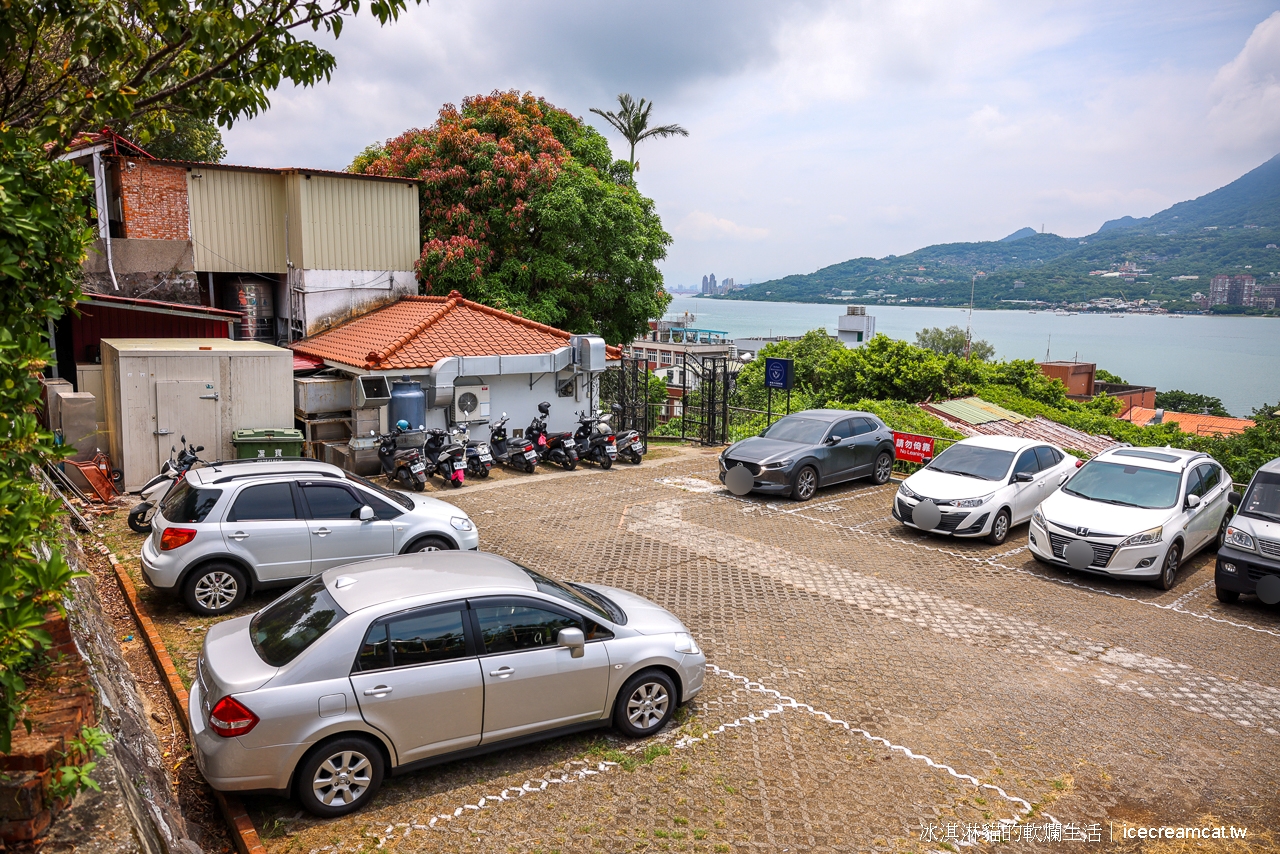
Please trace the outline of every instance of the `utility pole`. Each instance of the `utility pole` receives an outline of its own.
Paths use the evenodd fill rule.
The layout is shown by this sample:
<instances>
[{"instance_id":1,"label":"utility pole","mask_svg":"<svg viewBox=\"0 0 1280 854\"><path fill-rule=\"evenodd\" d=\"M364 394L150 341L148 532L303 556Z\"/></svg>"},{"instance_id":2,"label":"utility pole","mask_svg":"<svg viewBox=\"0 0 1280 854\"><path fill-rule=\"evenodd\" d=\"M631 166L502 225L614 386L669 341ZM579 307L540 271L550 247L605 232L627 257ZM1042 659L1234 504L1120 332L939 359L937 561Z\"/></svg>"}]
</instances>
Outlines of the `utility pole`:
<instances>
[{"instance_id":1,"label":"utility pole","mask_svg":"<svg viewBox=\"0 0 1280 854\"><path fill-rule=\"evenodd\" d=\"M964 356L966 360L970 360L971 350L971 340L972 318L974 302L974 295L976 288L976 274L973 275L971 286L971 298L966 331L965 350Z\"/></svg>"}]
</instances>

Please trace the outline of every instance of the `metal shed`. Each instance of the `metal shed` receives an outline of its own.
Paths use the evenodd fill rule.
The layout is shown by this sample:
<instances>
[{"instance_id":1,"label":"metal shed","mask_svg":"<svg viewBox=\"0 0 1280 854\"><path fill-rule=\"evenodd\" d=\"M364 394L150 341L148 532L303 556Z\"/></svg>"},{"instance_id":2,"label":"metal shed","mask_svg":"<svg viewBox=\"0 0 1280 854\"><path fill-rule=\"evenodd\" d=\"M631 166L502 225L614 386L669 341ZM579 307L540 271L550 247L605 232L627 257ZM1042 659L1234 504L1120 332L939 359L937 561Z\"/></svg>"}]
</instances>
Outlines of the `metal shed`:
<instances>
[{"instance_id":1,"label":"metal shed","mask_svg":"<svg viewBox=\"0 0 1280 854\"><path fill-rule=\"evenodd\" d=\"M106 420L112 461L124 471L126 490L138 490L156 471L180 436L205 447L205 459L227 459L235 457L231 434L239 429L292 427L293 353L261 342L206 338L184 339L103 339L101 341Z\"/></svg>"}]
</instances>

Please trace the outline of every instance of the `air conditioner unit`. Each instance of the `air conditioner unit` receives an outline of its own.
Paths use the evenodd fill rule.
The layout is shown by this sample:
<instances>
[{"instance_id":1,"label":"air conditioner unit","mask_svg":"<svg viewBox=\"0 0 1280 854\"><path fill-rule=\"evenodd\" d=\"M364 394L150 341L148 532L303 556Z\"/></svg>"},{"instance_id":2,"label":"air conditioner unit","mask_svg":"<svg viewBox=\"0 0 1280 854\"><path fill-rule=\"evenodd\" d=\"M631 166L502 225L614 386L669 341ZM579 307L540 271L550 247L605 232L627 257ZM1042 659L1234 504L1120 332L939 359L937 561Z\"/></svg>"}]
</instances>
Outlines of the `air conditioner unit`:
<instances>
[{"instance_id":1,"label":"air conditioner unit","mask_svg":"<svg viewBox=\"0 0 1280 854\"><path fill-rule=\"evenodd\" d=\"M490 390L488 385L457 386L454 391L454 398L451 410L454 423L467 423L481 421L487 421L490 416Z\"/></svg>"}]
</instances>

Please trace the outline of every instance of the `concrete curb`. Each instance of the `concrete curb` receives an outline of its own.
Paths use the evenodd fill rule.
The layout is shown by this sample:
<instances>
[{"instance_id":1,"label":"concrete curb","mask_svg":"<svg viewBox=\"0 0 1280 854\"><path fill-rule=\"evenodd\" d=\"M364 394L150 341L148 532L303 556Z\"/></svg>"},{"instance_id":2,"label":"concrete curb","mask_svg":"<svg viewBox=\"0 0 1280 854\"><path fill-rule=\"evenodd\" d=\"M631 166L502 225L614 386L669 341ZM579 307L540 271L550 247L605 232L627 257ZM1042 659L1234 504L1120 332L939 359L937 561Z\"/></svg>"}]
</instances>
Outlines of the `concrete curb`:
<instances>
[{"instance_id":1,"label":"concrete curb","mask_svg":"<svg viewBox=\"0 0 1280 854\"><path fill-rule=\"evenodd\" d=\"M163 685L173 705L176 716L190 741L191 734L187 713L189 695L175 669L172 659L153 622L138 600L136 588L117 558L104 546L100 546L101 551L109 560L127 604L139 626L149 654L163 678ZM231 832L231 837L238 854L267 854L258 834L240 799L235 795L215 791L214 796Z\"/></svg>"}]
</instances>

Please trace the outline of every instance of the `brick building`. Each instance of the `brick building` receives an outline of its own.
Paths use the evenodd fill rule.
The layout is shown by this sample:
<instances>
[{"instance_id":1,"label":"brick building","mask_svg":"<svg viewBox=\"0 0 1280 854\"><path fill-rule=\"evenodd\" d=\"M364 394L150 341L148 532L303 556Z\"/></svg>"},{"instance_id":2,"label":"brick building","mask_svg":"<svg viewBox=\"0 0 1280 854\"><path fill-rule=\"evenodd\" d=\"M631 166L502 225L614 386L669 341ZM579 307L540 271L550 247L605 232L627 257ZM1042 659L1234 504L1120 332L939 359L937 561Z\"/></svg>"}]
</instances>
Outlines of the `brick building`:
<instances>
[{"instance_id":1,"label":"brick building","mask_svg":"<svg viewBox=\"0 0 1280 854\"><path fill-rule=\"evenodd\" d=\"M1214 277L1211 282L1209 296L1209 305L1227 305L1253 307L1255 303L1256 282L1253 275L1219 275Z\"/></svg>"}]
</instances>

